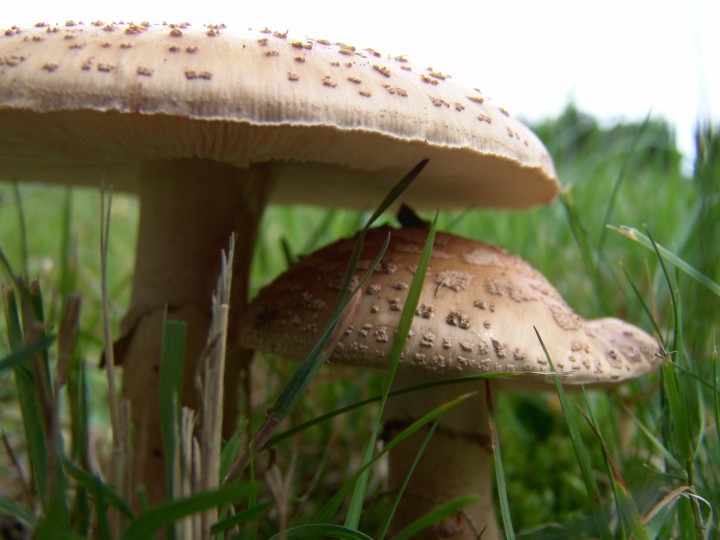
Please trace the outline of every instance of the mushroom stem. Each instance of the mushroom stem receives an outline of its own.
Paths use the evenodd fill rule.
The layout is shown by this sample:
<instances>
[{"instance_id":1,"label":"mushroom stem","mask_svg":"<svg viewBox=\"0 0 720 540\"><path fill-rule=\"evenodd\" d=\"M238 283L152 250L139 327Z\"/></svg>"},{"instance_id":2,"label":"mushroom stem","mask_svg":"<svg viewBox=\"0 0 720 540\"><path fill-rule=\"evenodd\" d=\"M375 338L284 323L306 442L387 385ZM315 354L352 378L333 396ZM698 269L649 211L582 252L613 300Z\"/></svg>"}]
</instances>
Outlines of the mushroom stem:
<instances>
[{"instance_id":1,"label":"mushroom stem","mask_svg":"<svg viewBox=\"0 0 720 540\"><path fill-rule=\"evenodd\" d=\"M423 453L411 477L394 518L392 529L396 532L427 513L440 504L461 496L472 494L478 496L478 500L465 507L459 512L427 529L417 538L428 539L440 538L493 540L499 537L493 502L493 462L490 456L492 452L489 433L485 385L474 382L443 385L390 399L385 410L385 432L393 435L437 407L467 393L472 393L457 406L443 414L436 431ZM403 483L427 434L427 430L420 430L389 453L389 491L392 497ZM395 390L439 380L439 376L404 372L396 375L393 385Z\"/></svg>"},{"instance_id":2,"label":"mushroom stem","mask_svg":"<svg viewBox=\"0 0 720 540\"><path fill-rule=\"evenodd\" d=\"M237 233L231 294L232 313L229 328L229 356L242 356L242 351L233 347L237 319L246 303L249 271L258 224L273 184L269 165L244 170L215 162L197 160L151 163L144 166L140 197L141 212L135 271L130 307L121 324L122 337L116 346L118 359L123 365L123 394L130 400L135 436L133 447L133 486L145 485L150 501L157 502L165 498L164 463L159 425L158 389L163 310L167 307L168 317L188 322L183 389L183 404L197 409L199 401L194 382L198 361L205 346L210 322L211 297L220 268L220 255L233 231ZM224 432L232 431L236 420L238 377L242 362L236 357L227 362Z\"/></svg>"}]
</instances>

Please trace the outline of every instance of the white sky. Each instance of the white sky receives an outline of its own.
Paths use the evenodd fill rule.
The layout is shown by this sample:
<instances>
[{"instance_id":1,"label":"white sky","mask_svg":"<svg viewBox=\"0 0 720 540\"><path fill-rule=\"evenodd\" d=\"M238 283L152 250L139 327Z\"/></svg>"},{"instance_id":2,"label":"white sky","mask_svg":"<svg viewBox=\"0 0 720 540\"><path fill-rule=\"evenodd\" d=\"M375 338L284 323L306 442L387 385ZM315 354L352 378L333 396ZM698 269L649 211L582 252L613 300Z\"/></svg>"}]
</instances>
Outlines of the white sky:
<instances>
[{"instance_id":1,"label":"white sky","mask_svg":"<svg viewBox=\"0 0 720 540\"><path fill-rule=\"evenodd\" d=\"M456 81L479 89L518 116L534 120L559 113L570 99L599 119L642 119L649 113L666 119L676 128L680 148L689 153L692 147L692 133L698 118L720 119L720 0L607 0L592 3L581 0L433 0L362 0L351 2L344 0L190 0L121 0L116 2L79 0L38 0L32 1L0 0L0 30L12 25L27 26L39 21L61 23L68 19L93 20L221 22L240 29L269 27L275 30L289 30L292 35L341 41L361 47L371 47L385 54L406 54L412 63L451 74Z\"/></svg>"}]
</instances>

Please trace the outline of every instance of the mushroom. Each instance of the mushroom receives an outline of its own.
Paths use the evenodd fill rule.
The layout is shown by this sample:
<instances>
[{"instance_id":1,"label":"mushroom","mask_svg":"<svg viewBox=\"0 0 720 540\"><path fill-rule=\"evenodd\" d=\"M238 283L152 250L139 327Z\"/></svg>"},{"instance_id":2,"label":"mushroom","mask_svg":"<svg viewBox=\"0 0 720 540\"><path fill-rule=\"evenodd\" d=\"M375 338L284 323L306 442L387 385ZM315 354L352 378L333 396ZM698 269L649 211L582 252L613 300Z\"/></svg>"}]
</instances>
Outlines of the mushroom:
<instances>
[{"instance_id":1,"label":"mushroom","mask_svg":"<svg viewBox=\"0 0 720 540\"><path fill-rule=\"evenodd\" d=\"M658 365L658 343L641 329L616 319L585 320L573 312L549 282L540 273L518 257L490 245L444 233L437 233L414 320L392 385L396 389L472 374L512 374L506 378L486 380L488 388L547 387L552 369L534 331L539 332L563 384L614 384L647 373ZM427 538L485 538L499 537L492 499L492 459L484 383L464 381L414 392L389 400L384 413L385 433L394 434L445 402L467 391L476 393L443 416L408 485L392 526L398 530L441 503L471 493L480 497L464 511L427 532ZM310 350L327 320L355 239L344 239L305 257L257 294L242 317L239 339L244 346L298 358ZM420 227L392 230L390 243L378 266L359 292L360 296L346 320L330 362L380 368L387 365L399 319L428 232ZM420 431L391 451L389 459L389 492L397 492L426 434ZM374 229L366 236L358 272L362 272L379 251L388 234L388 229Z\"/></svg>"},{"instance_id":2,"label":"mushroom","mask_svg":"<svg viewBox=\"0 0 720 540\"><path fill-rule=\"evenodd\" d=\"M248 271L259 221L268 200L365 208L374 206L397 180L421 159L431 159L420 181L406 192L406 200L419 207L482 206L523 208L550 201L559 191L552 161L543 145L530 130L474 90L462 88L440 72L413 68L404 57L382 57L378 53L324 40L293 39L285 33L266 30L234 34L221 25L103 23L80 24L70 21L62 25L39 24L29 29L12 27L0 33L0 171L6 179L90 186L111 185L115 190L139 193L141 213L130 307L122 322L117 354L124 366L123 390L131 402L136 433L135 478L147 484L151 501L159 500L163 482L154 481L163 471L156 396L160 313L166 305L172 315L189 321L184 401L193 400L192 375L206 336L211 294L221 254L231 231L237 231L232 305L237 318L246 300ZM234 376L227 379L226 403L233 404Z\"/></svg>"}]
</instances>

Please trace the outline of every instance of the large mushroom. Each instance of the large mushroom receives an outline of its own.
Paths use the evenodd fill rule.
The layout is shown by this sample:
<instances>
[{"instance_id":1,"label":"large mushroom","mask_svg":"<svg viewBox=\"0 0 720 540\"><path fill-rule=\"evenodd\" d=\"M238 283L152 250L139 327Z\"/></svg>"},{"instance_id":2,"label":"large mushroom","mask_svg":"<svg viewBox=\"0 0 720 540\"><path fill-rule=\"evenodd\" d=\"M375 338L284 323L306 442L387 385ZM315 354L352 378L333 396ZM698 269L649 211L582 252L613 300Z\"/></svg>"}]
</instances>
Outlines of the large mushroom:
<instances>
[{"instance_id":1,"label":"large mushroom","mask_svg":"<svg viewBox=\"0 0 720 540\"><path fill-rule=\"evenodd\" d=\"M615 318L584 320L569 308L552 285L535 269L518 257L487 244L438 232L411 330L393 384L395 389L471 374L516 374L487 384L491 387L549 387L551 367L534 331L536 327L564 384L612 385L648 372L658 365L658 343L641 329ZM415 520L439 504L470 493L480 498L458 515L426 533L426 538L489 539L499 538L493 503L492 464L485 386L476 381L443 385L391 399L385 411L385 432L392 435L435 408L465 392L477 393L443 416L408 485L393 524L396 530ZM240 341L244 346L297 358L310 351L329 317L355 239L346 238L305 257L260 292L250 304L241 321ZM399 320L427 233L423 228L392 229L389 246L377 268L359 293L330 361L379 368L386 367ZM389 490L392 495L402 484L426 434L420 431L391 451L389 462ZM359 276L380 250L389 229L373 229L365 238Z\"/></svg>"},{"instance_id":2,"label":"large mushroom","mask_svg":"<svg viewBox=\"0 0 720 540\"><path fill-rule=\"evenodd\" d=\"M160 311L167 305L172 316L190 321L186 373L192 374L205 341L212 287L230 231L238 232L232 302L235 318L246 301L248 269L259 220L268 200L372 208L398 179L421 159L430 158L430 165L404 198L417 207L482 206L522 208L548 202L559 192L552 161L543 145L529 129L484 98L479 91L462 88L434 69L414 69L404 57L385 57L374 51L319 39L290 39L286 34L267 30L234 34L221 25L194 27L187 24L79 23L69 21L62 25L40 24L31 29L9 28L0 33L0 173L5 179L91 186L105 185L139 194L141 212L131 304L121 324L120 356L124 366L124 391L131 401L136 434L135 477L148 485L151 501L161 497L162 458L156 399ZM185 401L193 402L192 376L186 376Z\"/></svg>"}]
</instances>

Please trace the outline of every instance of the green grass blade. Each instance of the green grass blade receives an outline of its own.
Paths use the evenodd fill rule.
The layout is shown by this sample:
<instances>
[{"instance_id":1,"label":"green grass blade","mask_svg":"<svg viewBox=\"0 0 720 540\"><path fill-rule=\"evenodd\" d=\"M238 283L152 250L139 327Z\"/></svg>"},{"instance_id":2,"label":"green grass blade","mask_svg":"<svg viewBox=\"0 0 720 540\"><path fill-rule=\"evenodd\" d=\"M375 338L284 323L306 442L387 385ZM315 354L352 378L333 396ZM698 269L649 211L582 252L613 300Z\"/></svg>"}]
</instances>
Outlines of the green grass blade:
<instances>
[{"instance_id":1,"label":"green grass blade","mask_svg":"<svg viewBox=\"0 0 720 540\"><path fill-rule=\"evenodd\" d=\"M596 260L602 260L602 252L605 242L607 229L606 226L610 221L617 199L621 185L626 177L629 166L636 151L638 143L649 124L651 118L649 112L643 121L636 131L627 150L624 154L620 169L613 186L603 221L603 225L598 242L597 249Z\"/></svg>"},{"instance_id":2,"label":"green grass blade","mask_svg":"<svg viewBox=\"0 0 720 540\"><path fill-rule=\"evenodd\" d=\"M12 352L0 361L0 373L7 369L12 368L21 364L26 364L30 362L31 358L46 350L54 343L56 336L52 335L44 335L39 339L17 349Z\"/></svg>"},{"instance_id":3,"label":"green grass blade","mask_svg":"<svg viewBox=\"0 0 720 540\"><path fill-rule=\"evenodd\" d=\"M575 420L573 409L565 393L559 377L555 375L553 378L565 420L570 434L571 440L587 492L597 532L603 540L612 540L612 534L608 527L608 516L602 505L599 491L592 468L589 455L582 440L579 429ZM555 372L554 364L537 329L534 329L552 371Z\"/></svg>"},{"instance_id":4,"label":"green grass blade","mask_svg":"<svg viewBox=\"0 0 720 540\"><path fill-rule=\"evenodd\" d=\"M185 358L186 322L166 320L163 328L159 378L159 414L161 426L161 436L165 454L166 478L168 498L173 499L175 494L174 479L174 472L176 461L175 435L180 426L180 414L183 374Z\"/></svg>"},{"instance_id":5,"label":"green grass blade","mask_svg":"<svg viewBox=\"0 0 720 540\"><path fill-rule=\"evenodd\" d=\"M418 533L434 524L439 522L456 513L464 507L477 501L478 497L474 495L465 495L443 503L439 505L419 519L411 523L403 529L393 536L393 540L408 540L414 537Z\"/></svg>"},{"instance_id":6,"label":"green grass blade","mask_svg":"<svg viewBox=\"0 0 720 540\"><path fill-rule=\"evenodd\" d=\"M109 505L118 510L122 516L130 520L134 519L135 513L127 501L123 500L112 485L103 483L100 478L89 472L79 467L67 458L63 463L64 468L69 476L74 479L77 485L85 487L92 492L96 502L96 513L99 509L97 501L102 499L105 509Z\"/></svg>"},{"instance_id":7,"label":"green grass blade","mask_svg":"<svg viewBox=\"0 0 720 540\"><path fill-rule=\"evenodd\" d=\"M389 529L395 514L409 483L415 469L419 461L432 438L440 421L439 416L430 427L427 434L419 448L413 461L401 485L385 520L382 528L378 536L378 540L383 540Z\"/></svg>"},{"instance_id":8,"label":"green grass blade","mask_svg":"<svg viewBox=\"0 0 720 540\"><path fill-rule=\"evenodd\" d=\"M389 358L388 365L383 382L383 389L379 409L366 450L364 461L369 462L372 458L377 438L382 429L383 423L383 413L385 406L401 355L407 341L407 337L413 321L422 290L424 279L428 269L436 232L438 214L437 212L429 229L427 238L418 262L418 266L408 291ZM352 495L345 521L345 527L356 529L359 523L369 475L369 469L359 477Z\"/></svg>"},{"instance_id":9,"label":"green grass blade","mask_svg":"<svg viewBox=\"0 0 720 540\"><path fill-rule=\"evenodd\" d=\"M341 505L345 497L349 491L354 485L355 480L367 469L384 455L418 431L435 420L443 414L455 407L475 393L465 393L443 404L432 410L419 419L413 422L399 433L390 441L385 445L383 449L372 457L371 461L364 463L355 474L346 481L325 506L314 520L318 522L331 522Z\"/></svg>"},{"instance_id":10,"label":"green grass blade","mask_svg":"<svg viewBox=\"0 0 720 540\"><path fill-rule=\"evenodd\" d=\"M21 266L23 271L22 278L29 279L29 255L28 246L27 223L21 195L18 183L13 181L13 192L17 216L19 235Z\"/></svg>"},{"instance_id":11,"label":"green grass blade","mask_svg":"<svg viewBox=\"0 0 720 540\"><path fill-rule=\"evenodd\" d=\"M488 411L488 419L489 429L493 451L494 466L498 497L499 499L504 532L507 540L515 540L515 535L510 510L507 486L504 471L499 434L497 426L495 409L491 392L491 385L486 380L486 395Z\"/></svg>"},{"instance_id":12,"label":"green grass blade","mask_svg":"<svg viewBox=\"0 0 720 540\"><path fill-rule=\"evenodd\" d=\"M287 416L299 400L322 366L326 363L334 348L334 335L346 309L350 309L359 290L374 270L384 253L387 246L388 239L369 268L360 284L351 294L349 299L345 300L340 296L325 328L321 336L281 392L264 423L256 434L255 445L261 449L266 446L267 440L277 427ZM362 236L356 242L351 262L340 290L348 290L351 279L359 256Z\"/></svg>"},{"instance_id":13,"label":"green grass blade","mask_svg":"<svg viewBox=\"0 0 720 540\"><path fill-rule=\"evenodd\" d=\"M661 245L656 243L647 235L632 227L628 227L624 226L618 227L607 225L608 228L630 239L651 250L655 251L665 260L669 262L689 276L704 286L717 296L720 296L720 285L707 276L703 274L679 257Z\"/></svg>"},{"instance_id":14,"label":"green grass blade","mask_svg":"<svg viewBox=\"0 0 720 540\"><path fill-rule=\"evenodd\" d=\"M714 414L715 432L716 432L718 448L720 449L720 360L718 356L717 347L714 347L712 355L712 370L713 396ZM718 512L720 512L720 508L718 508Z\"/></svg>"},{"instance_id":15,"label":"green grass blade","mask_svg":"<svg viewBox=\"0 0 720 540\"><path fill-rule=\"evenodd\" d=\"M266 447L270 447L298 433L317 425L328 421L335 417L366 406L379 401L382 399L382 395L376 395L369 398L353 403L330 412L316 417L303 423L276 434L267 440ZM500 378L509 378L514 376L518 376L518 372L501 372L497 373L473 375L455 378L429 382L399 389L393 391L388 394L388 398L394 398L409 393L444 385L460 384L473 381L482 381L487 379Z\"/></svg>"},{"instance_id":16,"label":"green grass blade","mask_svg":"<svg viewBox=\"0 0 720 540\"><path fill-rule=\"evenodd\" d=\"M271 501L267 501L256 505L244 511L239 512L229 518L219 521L211 527L211 534L221 534L235 527L246 524L251 521L254 521L268 513L272 508L275 502Z\"/></svg>"},{"instance_id":17,"label":"green grass blade","mask_svg":"<svg viewBox=\"0 0 720 540\"><path fill-rule=\"evenodd\" d=\"M321 337L293 375L281 393L263 424L256 434L255 442L257 449L262 449L271 435L293 408L322 366L327 360L332 352L334 345L331 339L335 331L359 286L349 299L344 298L342 294L338 296L326 326ZM428 160L422 160L401 180L393 188L375 210L358 236L344 277L340 287L341 291L348 291L359 259L365 234L371 225L388 209L416 178L427 164ZM361 285L370 275L384 253L387 242L361 281ZM231 471L230 476L235 475L239 466L237 462Z\"/></svg>"},{"instance_id":18,"label":"green grass blade","mask_svg":"<svg viewBox=\"0 0 720 540\"><path fill-rule=\"evenodd\" d=\"M372 538L358 531L338 525L330 524L310 524L291 528L284 532L284 537L277 534L272 536L269 540L278 540L282 538L306 540L317 540L323 538L329 538L341 540L372 540Z\"/></svg>"},{"instance_id":19,"label":"green grass blade","mask_svg":"<svg viewBox=\"0 0 720 540\"><path fill-rule=\"evenodd\" d=\"M0 497L0 515L12 516L20 520L29 525L35 524L36 520L35 516L28 510L17 503L3 497Z\"/></svg>"},{"instance_id":20,"label":"green grass blade","mask_svg":"<svg viewBox=\"0 0 720 540\"><path fill-rule=\"evenodd\" d=\"M591 414L586 412L578 406L577 409L588 425L598 441L601 447L607 468L608 477L610 480L616 500L616 505L620 519L621 525L627 525L632 535L635 540L649 540L648 530L643 523L634 500L628 491L626 484L619 471L613 462L610 450L597 425ZM586 394L586 403L588 403Z\"/></svg>"},{"instance_id":21,"label":"green grass blade","mask_svg":"<svg viewBox=\"0 0 720 540\"><path fill-rule=\"evenodd\" d=\"M211 508L239 502L248 498L255 489L249 484L235 484L231 483L214 491L197 493L187 498L164 502L152 508L132 521L121 537L125 540L132 540L150 537L181 519L190 515L197 514Z\"/></svg>"}]
</instances>

